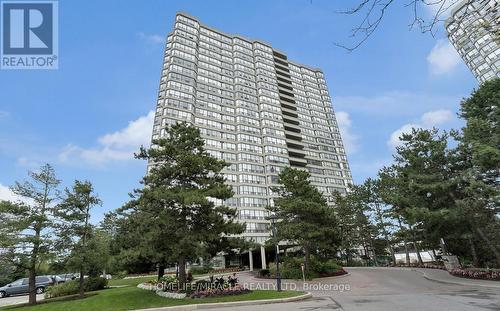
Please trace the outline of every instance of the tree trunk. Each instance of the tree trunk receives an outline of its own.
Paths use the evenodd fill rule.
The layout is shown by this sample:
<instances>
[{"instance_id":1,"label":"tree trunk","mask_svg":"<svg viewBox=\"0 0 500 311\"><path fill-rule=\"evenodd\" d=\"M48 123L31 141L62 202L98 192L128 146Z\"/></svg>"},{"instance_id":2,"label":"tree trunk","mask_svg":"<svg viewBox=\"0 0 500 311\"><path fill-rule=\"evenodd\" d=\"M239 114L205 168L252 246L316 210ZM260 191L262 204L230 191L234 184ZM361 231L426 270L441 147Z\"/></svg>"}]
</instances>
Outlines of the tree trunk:
<instances>
[{"instance_id":1,"label":"tree trunk","mask_svg":"<svg viewBox=\"0 0 500 311\"><path fill-rule=\"evenodd\" d=\"M414 240L414 246L417 256L419 265L423 265L423 261L421 257L419 248L416 240Z\"/></svg>"},{"instance_id":2,"label":"tree trunk","mask_svg":"<svg viewBox=\"0 0 500 311\"><path fill-rule=\"evenodd\" d=\"M158 272L157 279L159 282L160 280L163 276L165 272L165 266L163 264L159 264L158 268Z\"/></svg>"},{"instance_id":3,"label":"tree trunk","mask_svg":"<svg viewBox=\"0 0 500 311\"><path fill-rule=\"evenodd\" d=\"M29 305L36 304L36 269L34 265L31 265L30 269L29 270L29 288L28 286L29 294Z\"/></svg>"},{"instance_id":4,"label":"tree trunk","mask_svg":"<svg viewBox=\"0 0 500 311\"><path fill-rule=\"evenodd\" d=\"M90 228L89 229L90 208L90 204L88 203L85 208L85 213L84 230L82 238L82 263L80 267L80 275L79 290L79 294L80 298L83 298L85 289L84 286L84 264L86 261L87 243L88 235Z\"/></svg>"},{"instance_id":5,"label":"tree trunk","mask_svg":"<svg viewBox=\"0 0 500 311\"><path fill-rule=\"evenodd\" d=\"M484 232L481 228L477 227L476 230L476 231L481 238L485 242L496 258L497 266L500 266L500 252L497 248L489 238Z\"/></svg>"},{"instance_id":6,"label":"tree trunk","mask_svg":"<svg viewBox=\"0 0 500 311\"><path fill-rule=\"evenodd\" d=\"M309 271L310 254L309 247L305 246L304 249L304 268L306 277Z\"/></svg>"},{"instance_id":7,"label":"tree trunk","mask_svg":"<svg viewBox=\"0 0 500 311\"><path fill-rule=\"evenodd\" d=\"M475 267L479 267L479 262L475 246L473 240L471 236L468 236L468 240L470 247L473 260L473 266Z\"/></svg>"},{"instance_id":8,"label":"tree trunk","mask_svg":"<svg viewBox=\"0 0 500 311\"><path fill-rule=\"evenodd\" d=\"M35 230L34 243L32 253L30 261L29 276L28 288L29 294L29 299L28 303L31 305L36 304L37 300L36 293L36 266L38 259L39 248L40 242L40 235L41 229L36 225Z\"/></svg>"},{"instance_id":9,"label":"tree trunk","mask_svg":"<svg viewBox=\"0 0 500 311\"><path fill-rule=\"evenodd\" d=\"M83 270L80 270L79 288L79 295L82 299L84 296L84 274Z\"/></svg>"},{"instance_id":10,"label":"tree trunk","mask_svg":"<svg viewBox=\"0 0 500 311\"><path fill-rule=\"evenodd\" d=\"M186 273L186 262L184 258L182 258L178 260L178 265L179 285L180 289L184 289L186 285L187 280Z\"/></svg>"},{"instance_id":11,"label":"tree trunk","mask_svg":"<svg viewBox=\"0 0 500 311\"><path fill-rule=\"evenodd\" d=\"M371 240L370 238L370 246L372 249L373 254L374 266L378 266L377 256L373 242L372 238Z\"/></svg>"},{"instance_id":12,"label":"tree trunk","mask_svg":"<svg viewBox=\"0 0 500 311\"><path fill-rule=\"evenodd\" d=\"M389 234L384 223L384 220L379 204L376 204L376 212L380 222L380 224L382 228L384 236L384 238L386 241L387 247L389 248L392 260L394 265L396 264L396 260L393 248L389 238Z\"/></svg>"},{"instance_id":13,"label":"tree trunk","mask_svg":"<svg viewBox=\"0 0 500 311\"><path fill-rule=\"evenodd\" d=\"M403 238L404 247L405 249L406 261L406 265L409 266L411 262L410 263L410 259L408 247L407 243L406 238ZM398 226L401 231L403 229L400 217L399 216L397 217L398 221Z\"/></svg>"},{"instance_id":14,"label":"tree trunk","mask_svg":"<svg viewBox=\"0 0 500 311\"><path fill-rule=\"evenodd\" d=\"M392 245L393 244L388 243L388 247L389 247L392 259L392 266L396 265L396 259L394 249Z\"/></svg>"},{"instance_id":15,"label":"tree trunk","mask_svg":"<svg viewBox=\"0 0 500 311\"><path fill-rule=\"evenodd\" d=\"M415 231L411 225L410 228L410 229L412 233L413 239L414 248L416 252L418 260L418 264L421 266L423 265L423 261L421 257L420 252L417 241L417 237L416 236Z\"/></svg>"}]
</instances>

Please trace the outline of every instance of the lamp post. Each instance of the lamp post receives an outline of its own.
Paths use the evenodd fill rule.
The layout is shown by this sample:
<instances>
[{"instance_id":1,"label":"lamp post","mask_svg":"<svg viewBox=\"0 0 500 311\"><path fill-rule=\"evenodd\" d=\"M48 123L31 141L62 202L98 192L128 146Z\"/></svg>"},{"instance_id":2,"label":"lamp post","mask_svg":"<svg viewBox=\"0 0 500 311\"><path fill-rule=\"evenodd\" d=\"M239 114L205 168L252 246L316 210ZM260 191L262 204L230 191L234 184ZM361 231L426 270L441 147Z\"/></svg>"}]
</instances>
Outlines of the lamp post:
<instances>
[{"instance_id":1,"label":"lamp post","mask_svg":"<svg viewBox=\"0 0 500 311\"><path fill-rule=\"evenodd\" d=\"M275 247L276 254L275 258L276 264L276 283L277 291L281 292L281 279L279 263L279 245L277 241L276 240L276 229L277 231L276 225L277 217L274 213L267 217L271 222L272 230L272 235Z\"/></svg>"}]
</instances>

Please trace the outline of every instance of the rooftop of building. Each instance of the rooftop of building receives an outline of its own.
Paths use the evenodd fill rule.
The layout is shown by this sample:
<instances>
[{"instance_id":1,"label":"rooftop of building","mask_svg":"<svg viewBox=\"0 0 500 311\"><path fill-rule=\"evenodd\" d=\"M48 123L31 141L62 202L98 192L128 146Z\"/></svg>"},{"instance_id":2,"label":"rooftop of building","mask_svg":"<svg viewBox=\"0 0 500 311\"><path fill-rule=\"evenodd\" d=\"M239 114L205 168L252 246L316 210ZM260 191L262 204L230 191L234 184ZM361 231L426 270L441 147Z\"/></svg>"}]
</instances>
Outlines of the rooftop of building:
<instances>
[{"instance_id":1,"label":"rooftop of building","mask_svg":"<svg viewBox=\"0 0 500 311\"><path fill-rule=\"evenodd\" d=\"M182 16L195 21L201 26L217 33L224 36L234 38L238 38L242 40L246 41L251 44L258 43L266 46L270 48L275 52L286 56L286 53L275 48L270 44L262 40L258 40L250 39L246 37L236 34L232 34L225 32L219 30L203 23L196 17L184 12L177 12L175 17ZM292 61L287 58L288 62L296 66L304 68L315 72L324 73L321 69L317 67L313 67L303 64Z\"/></svg>"}]
</instances>

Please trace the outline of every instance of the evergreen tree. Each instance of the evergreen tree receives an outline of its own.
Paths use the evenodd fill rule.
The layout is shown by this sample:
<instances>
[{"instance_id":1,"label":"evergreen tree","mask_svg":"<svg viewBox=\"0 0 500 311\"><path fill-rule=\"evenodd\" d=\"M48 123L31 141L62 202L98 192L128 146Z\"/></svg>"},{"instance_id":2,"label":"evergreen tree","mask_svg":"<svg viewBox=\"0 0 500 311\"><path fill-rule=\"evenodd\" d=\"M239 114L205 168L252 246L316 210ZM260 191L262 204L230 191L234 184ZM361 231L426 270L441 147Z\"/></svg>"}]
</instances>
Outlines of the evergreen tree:
<instances>
[{"instance_id":1,"label":"evergreen tree","mask_svg":"<svg viewBox=\"0 0 500 311\"><path fill-rule=\"evenodd\" d=\"M61 221L57 226L59 239L58 246L61 250L70 252L70 258L69 265L77 268L80 274L79 287L79 293L80 297L84 297L84 275L90 271L92 257L92 252L95 252L94 245L89 244L92 232L92 227L90 223L91 211L92 207L101 203L101 201L94 191L92 184L88 181L83 182L76 180L71 189L66 188L62 202L58 205L55 214Z\"/></svg>"},{"instance_id":2,"label":"evergreen tree","mask_svg":"<svg viewBox=\"0 0 500 311\"><path fill-rule=\"evenodd\" d=\"M54 169L49 164L45 164L36 172L29 172L30 181L16 182L11 189L14 193L24 200L15 202L0 201L0 247L3 251L2 256L14 264L28 271L29 285L29 304L35 304L37 291L35 279L39 265L53 255L52 230L54 226L53 205L57 195L57 188L60 182L55 175Z\"/></svg>"},{"instance_id":3,"label":"evergreen tree","mask_svg":"<svg viewBox=\"0 0 500 311\"><path fill-rule=\"evenodd\" d=\"M498 199L500 195L500 130L499 126L500 112L500 78L482 83L479 89L473 92L471 96L463 101L461 105L460 116L467 122L460 135L458 132L455 136L459 140L459 145L456 150L456 156L454 168L456 172L456 179L459 185L460 194L456 198L460 212L468 225L471 232L482 240L493 255L496 261L496 265L500 267L500 221L498 217L500 211ZM472 253L477 253L472 236L468 235Z\"/></svg>"},{"instance_id":4,"label":"evergreen tree","mask_svg":"<svg viewBox=\"0 0 500 311\"><path fill-rule=\"evenodd\" d=\"M161 265L175 260L178 264L179 270L179 280L182 286L186 281L186 275L185 266L187 261L196 259L199 248L215 244L224 244L233 235L241 234L244 229L243 225L235 222L236 210L222 204L227 199L231 198L233 194L231 187L225 184L225 178L221 172L228 164L211 156L204 148L204 141L201 137L198 129L185 123L179 123L169 128L165 137L153 141L153 146L148 149L142 148L135 158L147 160L150 166L148 174L142 180L144 188L135 191L133 202L129 208L137 219L144 222L139 231L147 242L151 242L152 247L161 258L157 258Z\"/></svg>"},{"instance_id":5,"label":"evergreen tree","mask_svg":"<svg viewBox=\"0 0 500 311\"><path fill-rule=\"evenodd\" d=\"M310 255L326 251L332 253L338 247L338 236L336 233L336 221L333 208L328 207L326 201L320 192L309 181L310 174L306 171L300 170L293 168L287 167L279 174L279 182L283 186L273 188L273 192L277 193L280 196L274 199L274 207L269 207L270 210L275 213L279 220L277 223L277 236L279 240L286 240L295 242L303 249L305 264L304 262L306 273L309 269Z\"/></svg>"}]
</instances>

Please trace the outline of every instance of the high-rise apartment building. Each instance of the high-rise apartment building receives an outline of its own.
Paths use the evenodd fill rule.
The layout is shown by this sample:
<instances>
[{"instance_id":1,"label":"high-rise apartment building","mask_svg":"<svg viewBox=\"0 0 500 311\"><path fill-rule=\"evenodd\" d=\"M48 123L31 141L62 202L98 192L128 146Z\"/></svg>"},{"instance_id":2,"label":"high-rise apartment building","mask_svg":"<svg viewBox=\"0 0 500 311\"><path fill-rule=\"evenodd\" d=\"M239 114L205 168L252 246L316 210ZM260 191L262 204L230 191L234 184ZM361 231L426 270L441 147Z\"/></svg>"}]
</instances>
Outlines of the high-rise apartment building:
<instances>
[{"instance_id":1,"label":"high-rise apartment building","mask_svg":"<svg viewBox=\"0 0 500 311\"><path fill-rule=\"evenodd\" d=\"M266 206L273 205L273 194L269 187L276 185L279 173L286 165L306 170L311 173L311 182L327 196L336 191L345 192L347 185L351 183L351 175L342 141L324 76L321 70L307 67L288 60L286 55L263 42L223 33L202 24L195 18L182 14L177 14L173 32L168 35L159 90L153 133L153 139L164 136L166 127L180 121L185 121L198 127L205 141L206 148L210 154L231 164L224 172L228 183L233 186L235 197L223 203L238 209L238 218L247 224L245 237L261 244L268 239L269 233Z\"/></svg>"},{"instance_id":2,"label":"high-rise apartment building","mask_svg":"<svg viewBox=\"0 0 500 311\"><path fill-rule=\"evenodd\" d=\"M499 0L463 0L455 6L445 24L448 34L449 39L476 78L481 82L500 76L500 10Z\"/></svg>"}]
</instances>

